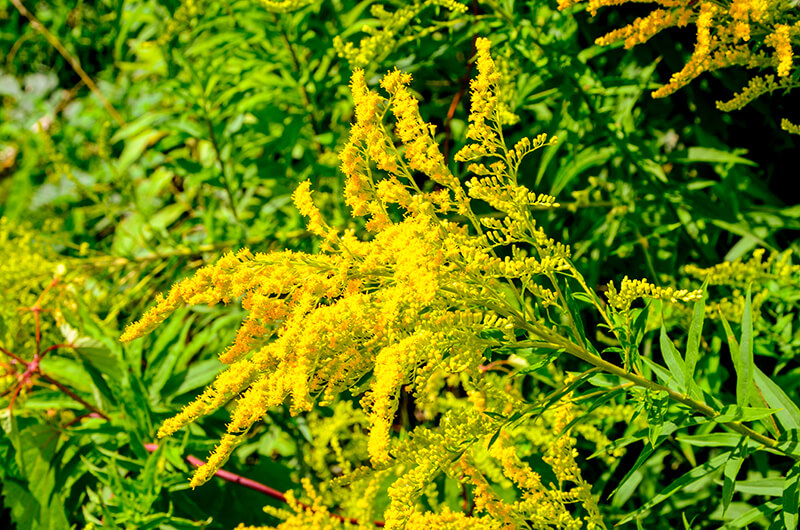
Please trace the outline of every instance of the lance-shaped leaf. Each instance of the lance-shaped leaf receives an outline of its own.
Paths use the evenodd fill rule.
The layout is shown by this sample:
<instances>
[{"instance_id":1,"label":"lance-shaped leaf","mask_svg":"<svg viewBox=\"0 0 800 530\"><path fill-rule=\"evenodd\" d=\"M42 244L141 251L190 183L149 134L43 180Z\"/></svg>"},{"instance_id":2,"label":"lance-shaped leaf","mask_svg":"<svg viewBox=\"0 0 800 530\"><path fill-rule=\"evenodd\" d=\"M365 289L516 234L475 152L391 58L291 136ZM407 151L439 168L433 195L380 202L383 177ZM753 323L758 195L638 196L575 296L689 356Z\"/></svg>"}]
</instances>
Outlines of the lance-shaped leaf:
<instances>
[{"instance_id":1,"label":"lance-shaped leaf","mask_svg":"<svg viewBox=\"0 0 800 530\"><path fill-rule=\"evenodd\" d=\"M747 406L747 403L742 401L745 396L749 396L750 393L745 390L743 386L745 384L747 376L747 367L743 361L748 356L742 353L742 349L739 342L736 338L730 325L720 311L720 318L726 333L727 338L732 361L737 378L736 390L737 400L737 404L742 407ZM750 377L751 385L753 380L752 369L752 344L751 342L750 355L750 367L751 365Z\"/></svg>"},{"instance_id":2,"label":"lance-shaped leaf","mask_svg":"<svg viewBox=\"0 0 800 530\"><path fill-rule=\"evenodd\" d=\"M685 380L689 385L693 381L695 368L699 358L699 348L705 314L706 289L708 280L706 280L701 287L703 294L702 298L694 304L693 316L690 324L687 345L684 368L685 372Z\"/></svg>"},{"instance_id":3,"label":"lance-shaped leaf","mask_svg":"<svg viewBox=\"0 0 800 530\"><path fill-rule=\"evenodd\" d=\"M737 404L744 409L748 404L750 392L753 381L754 370L753 349L753 328L751 304L751 292L750 287L748 287L742 319L742 331L739 352L739 370L737 374Z\"/></svg>"},{"instance_id":4,"label":"lance-shaped leaf","mask_svg":"<svg viewBox=\"0 0 800 530\"><path fill-rule=\"evenodd\" d=\"M779 504L773 501L769 501L765 503L749 510L720 528L720 530L732 530L740 528L744 528L760 519L765 517L769 520L780 508Z\"/></svg>"},{"instance_id":5,"label":"lance-shaped leaf","mask_svg":"<svg viewBox=\"0 0 800 530\"><path fill-rule=\"evenodd\" d=\"M776 410L768 408L757 408L749 407L745 408L731 405L723 408L718 415L712 418L716 422L720 423L741 422L747 422L756 421L770 416L776 413Z\"/></svg>"},{"instance_id":6,"label":"lance-shaped leaf","mask_svg":"<svg viewBox=\"0 0 800 530\"><path fill-rule=\"evenodd\" d=\"M800 517L798 517L798 509L800 505L800 489L797 484L800 479L800 462L796 462L789 471L783 482L783 491L782 495L783 503L783 521L786 528L798 528L798 523L800 523Z\"/></svg>"},{"instance_id":7,"label":"lance-shaped leaf","mask_svg":"<svg viewBox=\"0 0 800 530\"><path fill-rule=\"evenodd\" d=\"M723 475L724 477L722 496L723 510L723 516L724 516L731 502L737 476L744 460L744 454L746 437L742 436L734 451L730 453L730 457L725 464Z\"/></svg>"},{"instance_id":8,"label":"lance-shaped leaf","mask_svg":"<svg viewBox=\"0 0 800 530\"><path fill-rule=\"evenodd\" d=\"M727 451L712 458L704 464L689 471L671 483L667 487L638 509L630 513L616 525L622 525L630 521L638 516L643 512L648 510L669 498L674 494L684 488L700 480L704 477L720 468L730 457L732 451Z\"/></svg>"},{"instance_id":9,"label":"lance-shaped leaf","mask_svg":"<svg viewBox=\"0 0 800 530\"><path fill-rule=\"evenodd\" d=\"M671 374L677 383L679 388L686 389L685 370L685 364L679 353L674 345L667 335L665 327L662 322L660 337L660 345L663 358Z\"/></svg>"},{"instance_id":10,"label":"lance-shaped leaf","mask_svg":"<svg viewBox=\"0 0 800 530\"><path fill-rule=\"evenodd\" d=\"M768 377L759 369L755 367L754 377L755 383L764 401L769 407L777 410L775 415L782 426L786 429L800 429L800 409L778 385Z\"/></svg>"}]
</instances>

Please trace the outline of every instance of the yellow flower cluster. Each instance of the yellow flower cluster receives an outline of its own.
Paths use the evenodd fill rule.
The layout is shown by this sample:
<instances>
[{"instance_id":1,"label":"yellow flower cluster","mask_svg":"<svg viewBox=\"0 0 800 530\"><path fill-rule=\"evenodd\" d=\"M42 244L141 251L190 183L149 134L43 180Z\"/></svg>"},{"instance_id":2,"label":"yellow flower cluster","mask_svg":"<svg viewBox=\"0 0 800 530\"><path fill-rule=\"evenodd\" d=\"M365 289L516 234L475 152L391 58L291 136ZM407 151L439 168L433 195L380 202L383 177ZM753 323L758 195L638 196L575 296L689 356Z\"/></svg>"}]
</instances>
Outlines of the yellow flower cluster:
<instances>
[{"instance_id":1,"label":"yellow flower cluster","mask_svg":"<svg viewBox=\"0 0 800 530\"><path fill-rule=\"evenodd\" d=\"M708 280L709 285L727 285L745 289L751 284L762 285L769 281L774 281L784 284L789 284L796 280L797 274L800 270L800 266L792 264L791 259L792 252L790 250L782 252L773 252L764 261L765 249L756 249L746 262L741 257L733 261L727 261L709 268L701 268L691 264L684 267L684 272L701 280Z\"/></svg>"},{"instance_id":2,"label":"yellow flower cluster","mask_svg":"<svg viewBox=\"0 0 800 530\"><path fill-rule=\"evenodd\" d=\"M795 6L790 2L773 2L766 0L700 0L689 2L682 0L653 0L659 6L648 14L597 39L598 44L605 45L622 40L627 49L645 42L664 29L695 24L696 40L694 51L684 67L673 75L668 83L654 92L653 97L663 97L671 94L705 72L733 66L744 66L748 68L773 68L779 78L789 78L794 66L793 46L800 34L800 22L797 18ZM600 8L638 2L642 0L558 0L559 8L564 9L584 3L592 15L596 15ZM725 110L741 107L730 103L722 106ZM764 45L771 49L772 53L765 52Z\"/></svg>"},{"instance_id":3,"label":"yellow flower cluster","mask_svg":"<svg viewBox=\"0 0 800 530\"><path fill-rule=\"evenodd\" d=\"M159 37L157 42L161 45L165 45L178 33L182 30L195 24L197 19L203 12L206 4L205 0L182 0L182 1L169 20L165 30Z\"/></svg>"},{"instance_id":4,"label":"yellow flower cluster","mask_svg":"<svg viewBox=\"0 0 800 530\"><path fill-rule=\"evenodd\" d=\"M332 415L325 414L315 408L305 417L310 436L313 441L311 451L303 452L303 457L310 468L314 470L316 476L324 480L332 479L334 475L349 474L353 469L353 462L364 462L368 460L366 431L369 424L368 417L362 409L355 407L353 402L348 400L340 400L331 405Z\"/></svg>"},{"instance_id":5,"label":"yellow flower cluster","mask_svg":"<svg viewBox=\"0 0 800 530\"><path fill-rule=\"evenodd\" d=\"M628 311L635 300L644 298L656 300L664 300L672 302L691 302L699 300L702 296L702 290L695 290L691 291L684 289L677 290L671 287L663 288L654 285L645 279L639 280L631 280L625 275L618 291L613 282L608 283L606 295L611 306L619 312L624 312Z\"/></svg>"},{"instance_id":6,"label":"yellow flower cluster","mask_svg":"<svg viewBox=\"0 0 800 530\"><path fill-rule=\"evenodd\" d=\"M308 220L309 231L326 241L318 254L233 252L176 285L122 335L126 341L148 334L181 305L239 303L247 314L232 343L219 357L228 366L195 400L161 426L159 436L166 436L230 402L230 421L221 442L193 478L192 486L207 480L269 408L287 404L292 414L307 413L309 427L321 449L307 458L320 479L346 485L361 484L347 508L369 520L372 500L388 477L395 475L387 491L391 502L383 517L388 529L433 526L460 528L499 528L535 519L538 529L603 525L576 463L573 434L553 431L568 424L572 409L568 403L549 411L534 429L534 420L523 422L519 431L503 434L490 452L485 447L500 426L492 414L512 414L523 402L508 380L487 372L488 351L514 349L540 313L568 313L556 274L575 275L568 247L548 237L535 221L534 212L558 206L554 197L533 193L517 182L521 158L552 142L543 135L505 146L496 99L500 91L487 39L478 39L478 82L473 83L470 120L471 160L493 157L487 167L477 163L471 183L464 187L451 172L436 143L434 128L420 117L419 104L410 91L411 76L394 69L380 82L387 98L368 87L363 70L355 70L351 82L356 115L348 142L340 154L341 168L346 177L345 196L353 215L368 218L365 240L330 226L314 203L309 183L301 184L292 195L296 206ZM311 510L292 499L289 510L276 512L284 521L278 528L345 528L348 524L328 512L330 490L314 493L307 489ZM429 486L443 474L451 480L473 484L476 516L457 513L437 504L437 492ZM436 427L422 426L399 437L398 403L404 392L427 422L436 418ZM522 458L540 453L559 480L557 488L540 480ZM473 199L496 206L501 217L476 217L471 205ZM507 503L492 492L495 485L520 489L519 499ZM336 413L329 421L312 412L316 404L332 407ZM515 446L514 439L535 434L537 443L527 443L528 453ZM347 447L341 443L348 430L359 431L366 427L369 434L352 436ZM461 387L468 397L457 398L444 388ZM581 427L597 442L604 441L588 426ZM552 328L541 323L542 337L552 337ZM394 135L385 123L387 115L394 115ZM432 510L419 510L423 496ZM416 183L421 173L429 179L423 186ZM372 468L351 470L368 460ZM345 476L333 479L333 466ZM580 516L571 507L581 505Z\"/></svg>"},{"instance_id":7,"label":"yellow flower cluster","mask_svg":"<svg viewBox=\"0 0 800 530\"><path fill-rule=\"evenodd\" d=\"M408 85L411 81L410 74L403 73L396 69L388 73L381 82L381 86L391 95L391 108L397 119L396 132L405 147L404 155L411 170L421 172L427 176L434 182L451 189L460 189L460 185L448 168L435 139L435 127L424 122L419 113L419 103L411 94L408 89Z\"/></svg>"},{"instance_id":8,"label":"yellow flower cluster","mask_svg":"<svg viewBox=\"0 0 800 530\"><path fill-rule=\"evenodd\" d=\"M257 0L266 10L276 13L281 13L292 12L300 9L315 2L315 0Z\"/></svg>"},{"instance_id":9,"label":"yellow flower cluster","mask_svg":"<svg viewBox=\"0 0 800 530\"><path fill-rule=\"evenodd\" d=\"M718 299L715 305L718 310L709 314L710 318L724 317L727 321L740 321L744 310L746 292L749 286L752 290L751 309L754 315L758 315L762 306L774 291L771 286L785 287L791 285L797 285L800 266L792 264L790 251L772 253L765 259L766 250L757 248L747 260L740 258L733 261L726 262L707 268L702 268L691 264L684 267L684 272L702 281L707 280L709 285L729 287L729 295Z\"/></svg>"},{"instance_id":10,"label":"yellow flower cluster","mask_svg":"<svg viewBox=\"0 0 800 530\"><path fill-rule=\"evenodd\" d=\"M786 131L791 133L800 135L800 125L793 123L787 119L783 118L781 124L781 128Z\"/></svg>"},{"instance_id":11,"label":"yellow flower cluster","mask_svg":"<svg viewBox=\"0 0 800 530\"><path fill-rule=\"evenodd\" d=\"M755 76L751 78L746 86L727 101L716 101L717 109L727 112L740 109L748 104L762 95L771 93L778 90L788 89L792 87L793 83L790 78L781 78L776 80L774 75L769 74L761 76Z\"/></svg>"}]
</instances>

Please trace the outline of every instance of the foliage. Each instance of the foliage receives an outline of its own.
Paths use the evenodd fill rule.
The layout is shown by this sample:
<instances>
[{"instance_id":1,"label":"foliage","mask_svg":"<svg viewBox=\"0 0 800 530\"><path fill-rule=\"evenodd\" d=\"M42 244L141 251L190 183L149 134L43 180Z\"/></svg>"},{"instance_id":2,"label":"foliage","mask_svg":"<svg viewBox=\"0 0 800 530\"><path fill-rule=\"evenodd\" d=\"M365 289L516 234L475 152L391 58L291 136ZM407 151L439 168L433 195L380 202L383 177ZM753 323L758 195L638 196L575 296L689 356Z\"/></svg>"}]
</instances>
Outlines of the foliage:
<instances>
[{"instance_id":1,"label":"foliage","mask_svg":"<svg viewBox=\"0 0 800 530\"><path fill-rule=\"evenodd\" d=\"M797 498L797 266L793 264L798 216L794 187L781 180L793 155L792 108L768 95L793 88L793 2L663 2L652 12L621 2L589 2L590 19L577 2L420 0L415 2L152 0L0 2L0 165L0 247L7 258L0 268L2 525L23 528L311 528L315 527L570 528L638 525L645 528L797 527ZM735 99L764 92L733 119L714 105L721 92L745 86ZM693 23L696 29L665 40L656 30ZM750 81L728 65L766 69ZM679 71L666 90L655 80Z\"/></svg>"}]
</instances>

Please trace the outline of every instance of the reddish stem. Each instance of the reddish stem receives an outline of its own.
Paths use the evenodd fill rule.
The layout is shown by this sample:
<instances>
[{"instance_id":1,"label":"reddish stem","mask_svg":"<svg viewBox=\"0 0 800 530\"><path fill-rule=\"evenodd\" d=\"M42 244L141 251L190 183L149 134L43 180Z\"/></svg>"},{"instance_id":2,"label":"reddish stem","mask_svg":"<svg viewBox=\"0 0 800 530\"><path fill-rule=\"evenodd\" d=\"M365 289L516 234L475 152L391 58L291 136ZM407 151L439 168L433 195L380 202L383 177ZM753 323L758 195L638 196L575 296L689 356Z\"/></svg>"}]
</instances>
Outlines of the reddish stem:
<instances>
[{"instance_id":1,"label":"reddish stem","mask_svg":"<svg viewBox=\"0 0 800 530\"><path fill-rule=\"evenodd\" d=\"M2 347L0 347L0 352L10 357L20 363L26 366L28 365L28 362L12 352Z\"/></svg>"},{"instance_id":2,"label":"reddish stem","mask_svg":"<svg viewBox=\"0 0 800 530\"><path fill-rule=\"evenodd\" d=\"M214 474L225 481L237 484L259 492L279 501L286 503L288 502L285 494L280 491L253 480L219 468ZM184 457L187 462L196 467L204 466L204 461L192 455ZM335 514L330 513L331 517L344 522L348 522L352 524L359 524L359 520L352 518L348 518ZM158 450L158 444L150 443L152 444L145 444L145 449L151 452ZM314 511L314 508L304 503L297 501L297 504L307 510ZM384 527L385 523L382 521L374 521L375 527Z\"/></svg>"},{"instance_id":3,"label":"reddish stem","mask_svg":"<svg viewBox=\"0 0 800 530\"><path fill-rule=\"evenodd\" d=\"M48 347L43 350L40 356L40 359L45 357L46 354L51 351L61 348L75 348L75 346L71 344L57 344Z\"/></svg>"},{"instance_id":4,"label":"reddish stem","mask_svg":"<svg viewBox=\"0 0 800 530\"><path fill-rule=\"evenodd\" d=\"M40 352L40 344L41 340L40 327L40 313L41 309L38 304L29 309L34 312L35 318L35 331L36 335L35 342L35 354L34 358L37 358Z\"/></svg>"}]
</instances>

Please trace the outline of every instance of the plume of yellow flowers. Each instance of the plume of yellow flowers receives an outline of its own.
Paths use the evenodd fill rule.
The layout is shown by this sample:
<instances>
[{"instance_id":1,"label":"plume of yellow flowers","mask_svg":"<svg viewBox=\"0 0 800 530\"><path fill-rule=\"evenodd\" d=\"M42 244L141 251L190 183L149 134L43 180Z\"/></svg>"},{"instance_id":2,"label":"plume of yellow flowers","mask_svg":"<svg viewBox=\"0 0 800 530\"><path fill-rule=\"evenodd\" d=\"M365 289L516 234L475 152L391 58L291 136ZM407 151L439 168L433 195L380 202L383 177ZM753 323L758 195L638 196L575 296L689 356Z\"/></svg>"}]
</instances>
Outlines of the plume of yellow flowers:
<instances>
[{"instance_id":1,"label":"plume of yellow flowers","mask_svg":"<svg viewBox=\"0 0 800 530\"><path fill-rule=\"evenodd\" d=\"M554 206L554 198L534 195L516 184L516 169L522 156L547 143L543 137L523 141L509 152L497 135L490 137L480 130L497 118L491 99L496 80L486 38L479 40L479 78L473 86L474 109L469 136L481 142L494 142L500 157L495 173L475 182L469 193L509 211L509 221L483 223L493 229L485 233L469 205L468 192L450 171L436 143L434 127L420 117L418 103L407 88L412 76L397 70L388 73L381 83L389 98L367 89L362 70L355 70L351 84L356 110L350 140L341 153L342 170L347 177L345 196L354 216L366 215L373 239L361 241L351 231L339 232L328 226L313 201L308 182L300 185L292 196L297 207L307 217L309 231L326 240L327 248L315 256L287 251L263 255L245 250L230 254L176 285L121 336L126 342L153 330L180 305L229 303L238 299L248 313L229 348L219 356L228 366L200 396L160 427L159 436L166 436L235 398L227 433L205 466L198 469L191 484L195 486L207 480L226 459L252 425L270 409L289 399L292 412L310 411L316 401L331 403L337 395L371 373L371 385L361 399L370 420L369 455L374 463L386 462L391 452L390 434L400 388L421 389L436 370L480 376L479 369L487 343L484 332L510 323L481 302L503 282L519 278L543 304L554 304L556 297L550 289L536 282L535 277L566 268L567 248L547 238L534 224L530 209ZM541 250L539 257L516 255L516 259L495 257L493 247L503 241L520 241L533 239ZM438 216L453 209L465 215L481 233L470 233L469 227ZM387 109L396 117L397 146L382 120ZM441 188L423 191L414 179L420 172ZM534 231L526 237L526 226Z\"/></svg>"},{"instance_id":2,"label":"plume of yellow flowers","mask_svg":"<svg viewBox=\"0 0 800 530\"><path fill-rule=\"evenodd\" d=\"M355 105L355 122L339 158L346 181L344 195L353 217L364 217L367 230L363 237L329 225L315 203L309 183L299 185L292 199L308 221L308 230L325 242L319 252L230 253L177 284L124 333L121 340L130 341L151 332L181 305L239 303L247 313L231 345L219 357L228 367L192 402L161 426L158 436L166 436L231 402L228 430L205 464L194 473L192 487L207 481L270 408L287 404L292 414L307 413L319 442L333 451L346 473L340 484L367 483L353 498L373 499L384 476L395 475L388 489L390 504L384 514L387 528L409 528L452 523L452 528L507 528L528 521L535 528L604 527L597 505L580 473L575 446L577 434L598 446L608 441L589 421L575 427L576 408L567 398L539 415L525 415L512 427L500 421L525 406L521 394L506 378L492 373L495 355L506 356L502 363L529 362L513 353L519 350L552 353L567 352L625 377L628 373L588 351L567 297L565 277L579 285L609 325L608 313L571 262L569 247L549 237L536 222L537 211L559 207L554 197L532 192L518 181L522 158L556 140L541 135L507 146L503 134L502 80L491 57L489 39L476 39L478 76L471 84L471 106L466 145L456 156L472 175L464 184L452 173L438 146L435 128L424 120L410 88L411 76L396 69L385 74L380 84L383 94L368 86L363 70L355 69L350 85ZM451 480L472 484L475 515L456 514L437 505L429 485L444 473ZM353 428L367 427L368 435L346 452L338 434L351 425L313 419L315 405L328 405L346 415L352 404L345 391L360 404L361 412L353 415ZM625 282L610 307L629 308L632 298L645 296L689 301L696 294ZM284 528L334 528L339 524L322 509L308 510L298 503L284 513ZM398 402L404 392L428 421L404 436L396 436ZM524 461L535 452L552 470L557 483L544 482ZM502 500L492 489L497 483L517 492L515 501ZM474 202L493 207L497 215L477 215L472 206ZM444 392L446 384L463 388L466 398ZM608 407L610 417L623 420L627 412ZM419 511L423 494L433 511ZM326 462L312 456L312 468L323 468ZM371 518L369 506L357 508ZM322 503L309 491L313 506Z\"/></svg>"},{"instance_id":3,"label":"plume of yellow flowers","mask_svg":"<svg viewBox=\"0 0 800 530\"><path fill-rule=\"evenodd\" d=\"M727 111L740 108L760 95L779 89L796 87L791 75L795 64L793 47L800 37L800 20L794 2L758 0L653 0L658 7L646 15L597 39L597 44L606 45L621 41L627 49L645 42L661 31L674 27L684 27L694 23L696 34L696 41L693 53L683 68L672 75L670 81L653 92L654 97L668 96L705 72L733 66L774 70L778 78L769 75L755 76L741 93L726 102L718 102L718 108ZM566 9L576 5L585 5L594 17L600 8L638 2L642 0L558 0L559 9ZM783 128L792 132L789 126Z\"/></svg>"}]
</instances>

